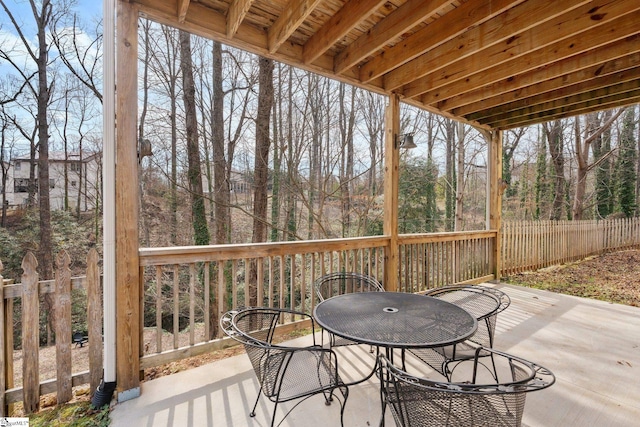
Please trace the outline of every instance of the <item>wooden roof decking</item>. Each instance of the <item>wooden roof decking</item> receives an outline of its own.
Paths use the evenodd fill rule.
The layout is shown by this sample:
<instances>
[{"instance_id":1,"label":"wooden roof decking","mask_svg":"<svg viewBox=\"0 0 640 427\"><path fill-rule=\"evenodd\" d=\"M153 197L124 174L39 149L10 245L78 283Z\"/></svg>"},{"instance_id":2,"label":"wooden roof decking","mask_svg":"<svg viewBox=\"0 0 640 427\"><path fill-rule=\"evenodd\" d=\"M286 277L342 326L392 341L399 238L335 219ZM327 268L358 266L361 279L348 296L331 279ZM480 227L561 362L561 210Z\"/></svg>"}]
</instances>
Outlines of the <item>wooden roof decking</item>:
<instances>
[{"instance_id":1,"label":"wooden roof decking","mask_svg":"<svg viewBox=\"0 0 640 427\"><path fill-rule=\"evenodd\" d=\"M380 93L397 93L404 102L487 129L506 129L640 102L640 0L490 0L224 0L133 0L144 16L209 38Z\"/></svg>"}]
</instances>

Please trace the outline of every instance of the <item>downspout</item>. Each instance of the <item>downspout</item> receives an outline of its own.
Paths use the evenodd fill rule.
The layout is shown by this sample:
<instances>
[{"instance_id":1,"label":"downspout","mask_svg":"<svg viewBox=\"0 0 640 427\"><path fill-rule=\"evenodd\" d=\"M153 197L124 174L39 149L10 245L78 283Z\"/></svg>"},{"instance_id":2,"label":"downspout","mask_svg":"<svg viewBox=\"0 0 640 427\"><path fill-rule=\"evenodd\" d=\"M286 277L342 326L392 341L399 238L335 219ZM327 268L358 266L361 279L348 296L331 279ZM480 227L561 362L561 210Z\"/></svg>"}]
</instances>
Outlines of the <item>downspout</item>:
<instances>
[{"instance_id":1,"label":"downspout","mask_svg":"<svg viewBox=\"0 0 640 427\"><path fill-rule=\"evenodd\" d=\"M110 403L116 384L116 321L115 250L115 60L115 0L103 0L104 44L103 69L104 73L103 94L103 249L103 300L104 338L104 374L102 382L95 392L91 402L94 408L99 408Z\"/></svg>"}]
</instances>

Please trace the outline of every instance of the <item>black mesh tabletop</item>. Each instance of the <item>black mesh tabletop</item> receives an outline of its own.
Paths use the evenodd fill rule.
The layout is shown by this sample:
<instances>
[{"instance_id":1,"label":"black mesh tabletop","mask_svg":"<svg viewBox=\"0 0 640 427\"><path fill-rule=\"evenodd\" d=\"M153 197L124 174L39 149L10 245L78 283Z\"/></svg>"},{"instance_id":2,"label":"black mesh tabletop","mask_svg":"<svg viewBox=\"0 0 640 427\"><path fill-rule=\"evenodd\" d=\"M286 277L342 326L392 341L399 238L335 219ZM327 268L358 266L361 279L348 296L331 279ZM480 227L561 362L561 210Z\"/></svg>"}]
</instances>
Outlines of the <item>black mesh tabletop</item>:
<instances>
[{"instance_id":1,"label":"black mesh tabletop","mask_svg":"<svg viewBox=\"0 0 640 427\"><path fill-rule=\"evenodd\" d=\"M327 299L316 306L314 316L318 324L327 330L337 335L354 341L377 346L400 348L414 348L439 347L463 341L474 333L477 327L477 320L465 310L444 300L415 294L392 292L346 294Z\"/></svg>"}]
</instances>

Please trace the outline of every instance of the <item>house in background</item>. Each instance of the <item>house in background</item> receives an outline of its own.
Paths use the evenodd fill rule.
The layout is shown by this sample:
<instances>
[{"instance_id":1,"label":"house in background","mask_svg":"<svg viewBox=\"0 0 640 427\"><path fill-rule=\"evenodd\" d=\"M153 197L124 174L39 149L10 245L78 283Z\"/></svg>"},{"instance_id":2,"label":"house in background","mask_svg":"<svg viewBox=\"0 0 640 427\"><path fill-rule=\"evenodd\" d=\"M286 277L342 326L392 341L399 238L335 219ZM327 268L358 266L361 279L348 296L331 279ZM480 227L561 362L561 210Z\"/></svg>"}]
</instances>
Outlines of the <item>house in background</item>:
<instances>
[{"instance_id":1,"label":"house in background","mask_svg":"<svg viewBox=\"0 0 640 427\"><path fill-rule=\"evenodd\" d=\"M13 178L10 172L11 163L3 161L1 166L2 168L0 171L0 203L4 203L6 205L13 205Z\"/></svg>"},{"instance_id":2,"label":"house in background","mask_svg":"<svg viewBox=\"0 0 640 427\"><path fill-rule=\"evenodd\" d=\"M60 210L67 208L73 211L85 212L94 209L100 197L101 175L101 153L77 153L49 152L49 180L51 209ZM29 189L30 165L31 161L29 157L17 157L12 159L9 169L7 187L7 198L10 206L23 206L28 203ZM37 177L37 163L34 173Z\"/></svg>"}]
</instances>

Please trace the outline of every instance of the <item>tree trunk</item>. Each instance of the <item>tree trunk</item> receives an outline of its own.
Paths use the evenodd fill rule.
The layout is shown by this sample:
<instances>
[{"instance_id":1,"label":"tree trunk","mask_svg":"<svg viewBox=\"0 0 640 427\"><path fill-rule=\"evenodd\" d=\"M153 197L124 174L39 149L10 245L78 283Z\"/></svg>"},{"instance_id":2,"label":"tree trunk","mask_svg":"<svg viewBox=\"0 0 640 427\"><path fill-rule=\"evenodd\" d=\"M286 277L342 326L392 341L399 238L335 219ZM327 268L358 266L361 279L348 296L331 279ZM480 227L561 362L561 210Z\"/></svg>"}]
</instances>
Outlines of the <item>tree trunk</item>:
<instances>
[{"instance_id":1,"label":"tree trunk","mask_svg":"<svg viewBox=\"0 0 640 427\"><path fill-rule=\"evenodd\" d=\"M213 95L212 116L211 120L213 144L214 182L215 188L214 192L215 204L215 243L220 244L229 243L231 239L230 192L230 187L226 172L227 162L225 155L224 126L224 118L223 114L224 106L224 96L222 84L222 48L220 42L214 42L212 48L213 70Z\"/></svg>"},{"instance_id":2,"label":"tree trunk","mask_svg":"<svg viewBox=\"0 0 640 427\"><path fill-rule=\"evenodd\" d=\"M536 169L535 196L535 208L534 219L539 220L546 206L548 184L547 179L547 134L544 125L540 125L539 144L537 148Z\"/></svg>"},{"instance_id":3,"label":"tree trunk","mask_svg":"<svg viewBox=\"0 0 640 427\"><path fill-rule=\"evenodd\" d=\"M446 220L445 229L447 231L454 231L454 223L456 184L455 146L455 123L449 119L445 119L446 157L445 171L446 175L445 202L445 216Z\"/></svg>"},{"instance_id":4,"label":"tree trunk","mask_svg":"<svg viewBox=\"0 0 640 427\"><path fill-rule=\"evenodd\" d=\"M270 137L270 117L273 101L273 71L274 65L272 60L260 57L259 62L259 81L258 108L256 120L256 141L254 175L254 197L252 242L265 242L267 235L267 208ZM250 305L258 305L257 296L257 267L253 261L250 268L249 283Z\"/></svg>"},{"instance_id":5,"label":"tree trunk","mask_svg":"<svg viewBox=\"0 0 640 427\"><path fill-rule=\"evenodd\" d=\"M544 125L547 135L547 139L549 143L549 148L554 169L554 195L550 220L560 220L562 217L563 209L566 193L566 179L564 173L564 167L565 163L564 154L564 143L562 133L562 127L560 119Z\"/></svg>"},{"instance_id":6,"label":"tree trunk","mask_svg":"<svg viewBox=\"0 0 640 427\"><path fill-rule=\"evenodd\" d=\"M53 273L54 269L50 203L49 152L49 131L47 111L50 95L47 72L48 62L48 51L46 30L51 17L51 4L49 0L43 0L40 17L36 15L38 26L38 42L39 46L37 59L38 79L37 108L38 136L38 192L40 219L39 223L40 229L39 263L40 275L43 279L53 279ZM46 294L43 308L47 314L48 319L47 338L47 344L53 344L52 334L54 326L55 308L53 294ZM34 14L36 9L33 6Z\"/></svg>"},{"instance_id":7,"label":"tree trunk","mask_svg":"<svg viewBox=\"0 0 640 427\"><path fill-rule=\"evenodd\" d=\"M195 99L195 87L193 77L193 70L191 54L190 34L184 31L180 31L181 68L183 81L183 97L185 108L188 164L188 177L191 200L192 221L194 232L194 244L199 245L205 245L209 244L210 235L208 230L203 192L198 136L197 115L197 109Z\"/></svg>"},{"instance_id":8,"label":"tree trunk","mask_svg":"<svg viewBox=\"0 0 640 427\"><path fill-rule=\"evenodd\" d=\"M274 102L273 127L274 142L273 157L274 155L273 166L272 201L271 208L271 232L270 241L279 241L280 205L280 193L281 165L282 155L281 144L284 144L284 139L281 134L282 125L282 104L283 100L282 93L282 80L283 64L278 64L278 89L277 102Z\"/></svg>"},{"instance_id":9,"label":"tree trunk","mask_svg":"<svg viewBox=\"0 0 640 427\"><path fill-rule=\"evenodd\" d=\"M457 150L458 154L457 163L456 192L455 220L454 229L456 231L462 231L464 228L463 214L464 202L464 172L465 150L464 140L465 138L464 124L458 121L457 126Z\"/></svg>"}]
</instances>

